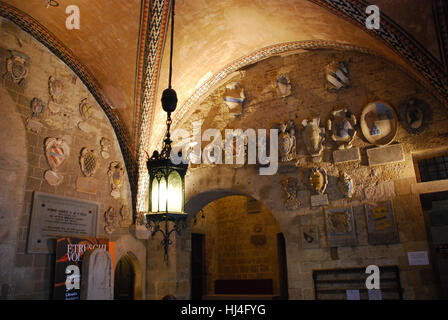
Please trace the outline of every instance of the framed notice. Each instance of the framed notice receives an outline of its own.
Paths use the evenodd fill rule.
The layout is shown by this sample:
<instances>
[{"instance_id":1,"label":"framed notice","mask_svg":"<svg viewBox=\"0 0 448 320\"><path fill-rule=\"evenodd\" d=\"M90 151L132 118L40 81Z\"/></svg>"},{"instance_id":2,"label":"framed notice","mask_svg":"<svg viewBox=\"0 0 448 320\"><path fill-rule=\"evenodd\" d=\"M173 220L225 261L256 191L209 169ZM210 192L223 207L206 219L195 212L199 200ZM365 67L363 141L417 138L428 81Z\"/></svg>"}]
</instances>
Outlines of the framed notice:
<instances>
[{"instance_id":1,"label":"framed notice","mask_svg":"<svg viewBox=\"0 0 448 320\"><path fill-rule=\"evenodd\" d=\"M53 295L54 300L80 300L80 295L82 271L82 261L85 253L98 248L110 251L109 239L82 238L66 237L57 240L56 251L55 276Z\"/></svg>"},{"instance_id":2,"label":"framed notice","mask_svg":"<svg viewBox=\"0 0 448 320\"><path fill-rule=\"evenodd\" d=\"M376 203L370 203L365 205L365 210L367 223L368 233L368 241L370 245L389 244L395 243L399 242L399 238L395 222L393 210L392 203L389 199L389 201L380 202Z\"/></svg>"},{"instance_id":3,"label":"framed notice","mask_svg":"<svg viewBox=\"0 0 448 320\"><path fill-rule=\"evenodd\" d=\"M62 237L74 236L95 238L97 233L97 219L99 208L99 204L95 202L59 196L34 191L34 195L29 235L27 249L28 253L53 253L55 250L55 240Z\"/></svg>"},{"instance_id":4,"label":"framed notice","mask_svg":"<svg viewBox=\"0 0 448 320\"><path fill-rule=\"evenodd\" d=\"M336 208L326 209L325 212L326 227L327 231L328 244L330 247L334 247L355 246L357 242L355 226L353 212L351 207L344 208Z\"/></svg>"}]
</instances>

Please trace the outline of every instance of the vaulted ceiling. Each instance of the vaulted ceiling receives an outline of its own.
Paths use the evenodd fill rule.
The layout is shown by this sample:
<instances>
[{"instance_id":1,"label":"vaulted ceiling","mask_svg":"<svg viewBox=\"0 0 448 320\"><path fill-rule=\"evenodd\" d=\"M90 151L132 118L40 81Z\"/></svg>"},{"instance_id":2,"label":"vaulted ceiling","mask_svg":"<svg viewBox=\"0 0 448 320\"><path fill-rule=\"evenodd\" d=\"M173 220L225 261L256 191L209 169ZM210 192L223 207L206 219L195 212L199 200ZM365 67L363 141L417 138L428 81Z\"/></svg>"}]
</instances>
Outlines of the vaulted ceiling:
<instances>
[{"instance_id":1,"label":"vaulted ceiling","mask_svg":"<svg viewBox=\"0 0 448 320\"><path fill-rule=\"evenodd\" d=\"M406 69L416 77L423 78L416 68L393 48L379 37L372 36L365 27L352 21L343 14L334 14L338 9L332 8L331 1L319 0L252 0L248 1L238 0L177 0L175 10L173 87L177 91L179 100L176 120L194 109L198 100L207 93L197 90L210 88L205 85L226 71L238 66L238 61L255 62L260 52L259 60L273 53L269 50L277 46L281 47L288 43L313 43L319 45L347 45L365 49L385 57ZM144 77L143 49L151 14L151 2L155 6L169 1L129 0L72 0L68 2L59 0L59 6L46 8L46 0L0 0L0 14L7 7L13 8L16 15L22 15L16 22L26 16L46 30L47 36L59 40L59 46L64 46L91 79L92 85L110 108L110 119L116 117L124 132L124 137L134 154L137 146L139 119L141 112L141 83ZM432 59L442 66L432 6L437 1L405 0L377 0L376 5L418 41ZM169 46L169 39L165 39L165 54L161 55L159 79L156 83L154 103L150 108L151 118L143 131L149 138L147 148L151 149L157 146L164 134L166 116L160 105L161 91L167 87ZM65 25L68 15L65 11L68 5L77 5L80 10L80 30L68 30ZM346 0L339 2L363 4L363 0Z\"/></svg>"}]
</instances>

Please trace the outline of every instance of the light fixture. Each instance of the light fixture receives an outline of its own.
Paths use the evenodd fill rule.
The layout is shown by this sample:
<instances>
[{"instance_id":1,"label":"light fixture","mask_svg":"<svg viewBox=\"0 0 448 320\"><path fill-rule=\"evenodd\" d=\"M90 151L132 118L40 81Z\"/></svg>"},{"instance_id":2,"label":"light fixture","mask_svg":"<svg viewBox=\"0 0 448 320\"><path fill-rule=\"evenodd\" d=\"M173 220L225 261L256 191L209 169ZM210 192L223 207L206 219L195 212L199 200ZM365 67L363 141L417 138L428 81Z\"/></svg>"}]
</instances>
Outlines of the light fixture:
<instances>
[{"instance_id":1,"label":"light fixture","mask_svg":"<svg viewBox=\"0 0 448 320\"><path fill-rule=\"evenodd\" d=\"M162 98L162 106L167 115L167 131L162 150L160 153L156 150L147 162L147 166L149 175L149 207L146 216L146 227L151 231L153 237L157 232L161 232L163 236L162 245L164 247L165 261L168 261L168 248L172 243L170 237L173 232L180 234L181 230L185 225L187 215L184 211L185 191L185 175L188 168L188 163L180 162L180 164L174 164L170 159L172 139L170 139L171 113L176 109L177 101L177 97L176 93L171 87L172 64L173 44L174 16L174 0L172 0L171 15L171 41L170 56L169 79L169 87L163 91ZM169 227L170 221L173 225L171 229Z\"/></svg>"}]
</instances>

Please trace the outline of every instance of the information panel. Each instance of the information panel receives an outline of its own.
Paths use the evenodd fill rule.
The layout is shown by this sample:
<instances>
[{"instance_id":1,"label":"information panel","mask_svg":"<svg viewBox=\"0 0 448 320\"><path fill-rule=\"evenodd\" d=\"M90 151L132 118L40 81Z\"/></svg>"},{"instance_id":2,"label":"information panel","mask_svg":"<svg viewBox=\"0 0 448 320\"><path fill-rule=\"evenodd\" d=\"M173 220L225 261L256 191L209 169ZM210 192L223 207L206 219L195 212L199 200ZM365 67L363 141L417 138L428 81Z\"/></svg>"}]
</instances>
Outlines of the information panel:
<instances>
[{"instance_id":1,"label":"information panel","mask_svg":"<svg viewBox=\"0 0 448 320\"><path fill-rule=\"evenodd\" d=\"M65 197L38 192L34 192L34 196L30 230L27 249L28 253L51 253L55 251L55 239L66 236L96 237L97 229L97 220L99 204L95 202Z\"/></svg>"}]
</instances>

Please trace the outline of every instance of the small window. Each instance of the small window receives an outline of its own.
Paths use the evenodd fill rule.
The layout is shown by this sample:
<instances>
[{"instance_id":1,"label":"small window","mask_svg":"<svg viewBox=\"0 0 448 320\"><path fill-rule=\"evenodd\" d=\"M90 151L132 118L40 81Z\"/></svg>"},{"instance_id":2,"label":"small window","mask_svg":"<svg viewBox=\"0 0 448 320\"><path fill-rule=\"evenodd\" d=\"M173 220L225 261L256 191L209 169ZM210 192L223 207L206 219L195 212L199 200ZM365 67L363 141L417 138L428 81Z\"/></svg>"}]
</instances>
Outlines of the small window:
<instances>
[{"instance_id":1,"label":"small window","mask_svg":"<svg viewBox=\"0 0 448 320\"><path fill-rule=\"evenodd\" d=\"M416 174L418 182L426 182L431 181L448 179L448 154L444 155L440 155L435 157L427 158L416 160Z\"/></svg>"}]
</instances>

